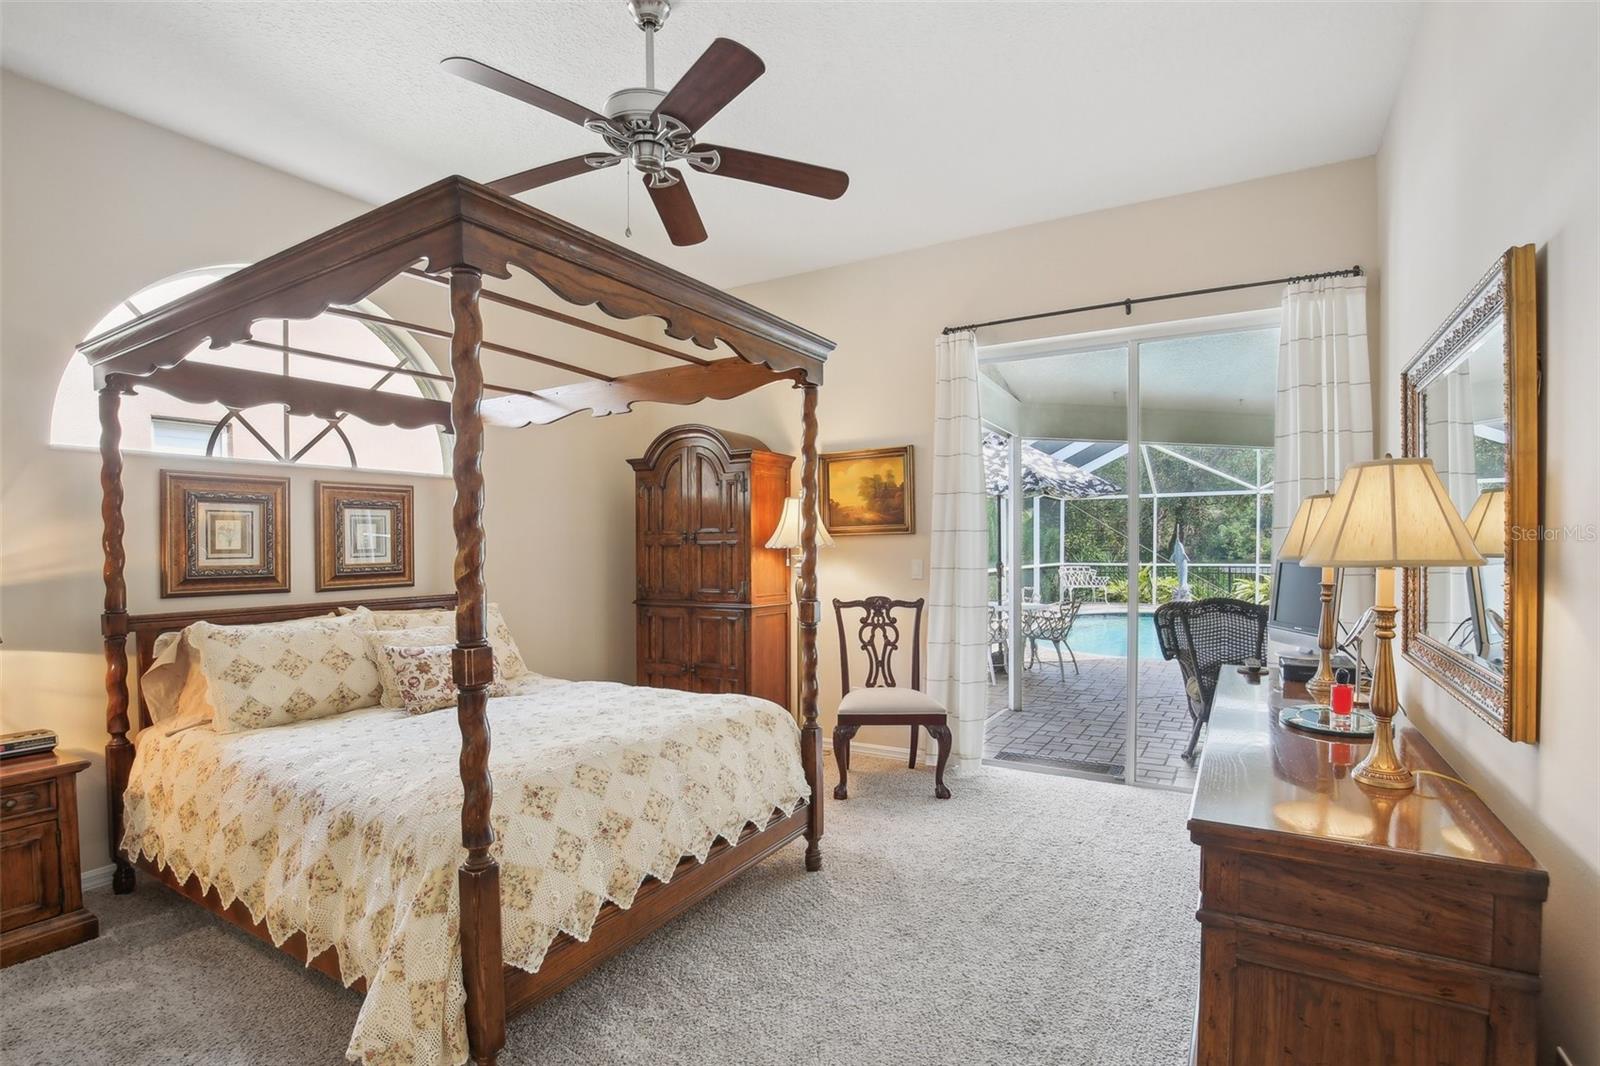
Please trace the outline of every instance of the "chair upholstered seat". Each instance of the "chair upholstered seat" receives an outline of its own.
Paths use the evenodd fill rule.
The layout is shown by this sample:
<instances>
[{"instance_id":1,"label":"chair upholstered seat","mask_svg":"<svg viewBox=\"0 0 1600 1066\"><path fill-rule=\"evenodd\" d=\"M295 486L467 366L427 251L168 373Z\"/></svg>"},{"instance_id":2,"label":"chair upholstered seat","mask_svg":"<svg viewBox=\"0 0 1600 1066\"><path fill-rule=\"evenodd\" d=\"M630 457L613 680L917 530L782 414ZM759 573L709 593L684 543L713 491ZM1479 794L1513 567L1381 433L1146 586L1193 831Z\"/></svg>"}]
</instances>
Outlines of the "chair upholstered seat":
<instances>
[{"instance_id":1,"label":"chair upholstered seat","mask_svg":"<svg viewBox=\"0 0 1600 1066\"><path fill-rule=\"evenodd\" d=\"M943 715L947 713L945 708L930 696L915 689L892 687L854 688L842 698L838 706L838 714L859 716L922 714Z\"/></svg>"}]
</instances>

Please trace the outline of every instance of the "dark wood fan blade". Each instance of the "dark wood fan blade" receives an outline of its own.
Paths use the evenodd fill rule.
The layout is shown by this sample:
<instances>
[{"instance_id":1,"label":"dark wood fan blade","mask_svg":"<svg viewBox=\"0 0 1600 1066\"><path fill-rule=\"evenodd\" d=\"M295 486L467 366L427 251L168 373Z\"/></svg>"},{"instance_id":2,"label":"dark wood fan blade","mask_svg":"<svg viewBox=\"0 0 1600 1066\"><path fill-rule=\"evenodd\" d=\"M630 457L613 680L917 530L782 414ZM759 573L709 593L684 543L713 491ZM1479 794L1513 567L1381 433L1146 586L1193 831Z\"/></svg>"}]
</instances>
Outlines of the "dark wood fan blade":
<instances>
[{"instance_id":1,"label":"dark wood fan blade","mask_svg":"<svg viewBox=\"0 0 1600 1066\"><path fill-rule=\"evenodd\" d=\"M707 232L682 175L678 174L679 179L674 185L658 186L651 185L648 174L644 178L647 190L673 244L683 246L698 244L707 238Z\"/></svg>"},{"instance_id":2,"label":"dark wood fan blade","mask_svg":"<svg viewBox=\"0 0 1600 1066\"><path fill-rule=\"evenodd\" d=\"M604 121L603 117L587 108L490 66L466 57L450 57L441 61L441 65L447 72L492 89L580 125L592 120Z\"/></svg>"},{"instance_id":3,"label":"dark wood fan blade","mask_svg":"<svg viewBox=\"0 0 1600 1066\"><path fill-rule=\"evenodd\" d=\"M849 175L841 171L754 152L705 144L695 144L693 151L715 151L721 159L716 169L703 172L745 181L758 183L827 199L836 199L843 195L849 184Z\"/></svg>"},{"instance_id":4,"label":"dark wood fan blade","mask_svg":"<svg viewBox=\"0 0 1600 1066\"><path fill-rule=\"evenodd\" d=\"M691 130L697 130L759 77L766 70L763 61L746 47L726 38L717 38L655 108L655 115L668 115L682 122Z\"/></svg>"},{"instance_id":5,"label":"dark wood fan blade","mask_svg":"<svg viewBox=\"0 0 1600 1066\"><path fill-rule=\"evenodd\" d=\"M488 183L489 187L507 195L513 195L570 177L604 168L591 166L587 161L588 156L578 156L513 174Z\"/></svg>"}]
</instances>

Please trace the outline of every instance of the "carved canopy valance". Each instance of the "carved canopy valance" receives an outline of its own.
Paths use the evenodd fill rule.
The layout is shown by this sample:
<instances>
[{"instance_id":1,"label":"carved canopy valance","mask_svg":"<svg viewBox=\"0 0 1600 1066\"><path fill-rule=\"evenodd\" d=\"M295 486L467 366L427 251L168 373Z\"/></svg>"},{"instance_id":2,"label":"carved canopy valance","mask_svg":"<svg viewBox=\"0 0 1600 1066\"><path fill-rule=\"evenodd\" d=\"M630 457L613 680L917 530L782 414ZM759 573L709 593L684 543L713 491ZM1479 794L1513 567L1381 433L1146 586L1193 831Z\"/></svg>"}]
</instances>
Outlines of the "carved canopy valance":
<instances>
[{"instance_id":1,"label":"carved canopy valance","mask_svg":"<svg viewBox=\"0 0 1600 1066\"><path fill-rule=\"evenodd\" d=\"M636 401L691 403L706 397L729 398L780 377L819 385L831 342L776 316L468 179L452 176L357 218L83 343L80 348L95 371L96 387L126 391L140 381L191 400L213 400L228 404L288 402L292 409L322 415L331 407L373 421L410 426L449 423L429 401L416 401L400 410L389 393L377 402L334 393L344 387L309 381L268 386L265 375L218 366L170 372L203 345L218 349L250 339L252 323L267 319L307 319L357 303L406 272L439 278L461 269L509 279L512 266L527 271L569 303L595 306L614 318L658 317L669 337L712 350L721 341L737 359L681 356L690 365L497 398L486 403L486 415L499 424L547 423L585 408L601 414L625 411Z\"/></svg>"}]
</instances>

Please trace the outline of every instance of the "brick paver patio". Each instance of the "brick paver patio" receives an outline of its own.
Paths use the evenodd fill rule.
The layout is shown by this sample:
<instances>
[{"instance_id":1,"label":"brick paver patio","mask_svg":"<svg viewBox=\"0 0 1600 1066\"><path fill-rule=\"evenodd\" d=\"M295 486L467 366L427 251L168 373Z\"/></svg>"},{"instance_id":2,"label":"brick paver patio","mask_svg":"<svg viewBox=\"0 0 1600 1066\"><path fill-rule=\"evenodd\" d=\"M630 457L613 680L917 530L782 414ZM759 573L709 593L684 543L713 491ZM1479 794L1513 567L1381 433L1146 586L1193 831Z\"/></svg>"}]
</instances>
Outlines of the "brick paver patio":
<instances>
[{"instance_id":1,"label":"brick paver patio","mask_svg":"<svg viewBox=\"0 0 1600 1066\"><path fill-rule=\"evenodd\" d=\"M1069 659L1063 683L1047 646L1041 647L1040 664L1024 672L1023 708L1019 711L1007 710L1007 676L1001 671L990 688L985 757L1022 765L1030 763L1064 769L1121 775L1125 759L1127 667L1125 659L1077 654L1080 672L1075 675ZM1139 667L1138 769L1141 781L1192 789L1195 767L1181 758L1192 726L1186 707L1181 674L1176 662L1144 660Z\"/></svg>"}]
</instances>

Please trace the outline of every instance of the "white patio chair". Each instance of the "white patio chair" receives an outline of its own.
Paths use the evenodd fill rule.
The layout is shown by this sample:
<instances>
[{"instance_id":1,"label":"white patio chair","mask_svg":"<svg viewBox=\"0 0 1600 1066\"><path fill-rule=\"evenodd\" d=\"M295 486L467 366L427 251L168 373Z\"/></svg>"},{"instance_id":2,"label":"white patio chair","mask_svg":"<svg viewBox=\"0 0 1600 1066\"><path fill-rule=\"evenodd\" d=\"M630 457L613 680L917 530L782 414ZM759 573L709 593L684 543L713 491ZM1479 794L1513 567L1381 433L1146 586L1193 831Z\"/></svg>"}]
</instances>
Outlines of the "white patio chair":
<instances>
[{"instance_id":1,"label":"white patio chair","mask_svg":"<svg viewBox=\"0 0 1600 1066\"><path fill-rule=\"evenodd\" d=\"M1060 604L1053 609L1025 612L1023 618L1023 635L1027 639L1032 665L1038 665L1038 641L1045 640L1051 642L1056 652L1061 679L1065 681L1063 647L1071 658L1074 667L1075 675L1081 673L1075 655L1067 641L1081 605L1077 600Z\"/></svg>"}]
</instances>

